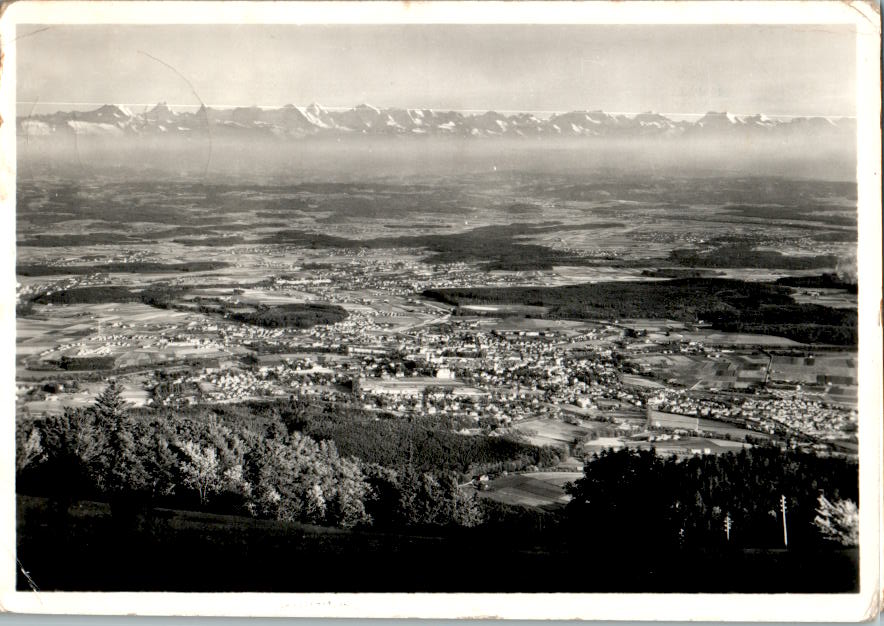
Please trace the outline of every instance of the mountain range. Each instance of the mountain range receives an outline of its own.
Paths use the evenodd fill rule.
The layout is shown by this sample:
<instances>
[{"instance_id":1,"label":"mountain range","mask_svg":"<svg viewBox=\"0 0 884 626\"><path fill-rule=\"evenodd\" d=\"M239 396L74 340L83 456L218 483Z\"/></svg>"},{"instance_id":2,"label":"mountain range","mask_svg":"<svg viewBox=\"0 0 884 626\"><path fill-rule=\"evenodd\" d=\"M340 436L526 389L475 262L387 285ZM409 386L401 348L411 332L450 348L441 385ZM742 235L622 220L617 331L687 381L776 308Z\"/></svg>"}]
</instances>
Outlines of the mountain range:
<instances>
[{"instance_id":1,"label":"mountain range","mask_svg":"<svg viewBox=\"0 0 884 626\"><path fill-rule=\"evenodd\" d=\"M777 138L831 136L855 136L856 124L853 118L804 117L773 119L760 115L739 116L724 112L710 112L693 121L676 121L657 113L647 112L632 116L587 110L556 113L544 118L531 113L502 113L491 111L470 114L428 109L378 108L364 103L347 110L329 110L315 103L305 107L288 105L278 108L243 107L231 108L200 107L196 112L175 111L163 102L137 115L123 106L108 104L91 111L75 111L19 117L17 121L18 134L29 138L71 135L126 136L194 136L203 134L289 138L354 135L501 137L674 137L769 136Z\"/></svg>"}]
</instances>

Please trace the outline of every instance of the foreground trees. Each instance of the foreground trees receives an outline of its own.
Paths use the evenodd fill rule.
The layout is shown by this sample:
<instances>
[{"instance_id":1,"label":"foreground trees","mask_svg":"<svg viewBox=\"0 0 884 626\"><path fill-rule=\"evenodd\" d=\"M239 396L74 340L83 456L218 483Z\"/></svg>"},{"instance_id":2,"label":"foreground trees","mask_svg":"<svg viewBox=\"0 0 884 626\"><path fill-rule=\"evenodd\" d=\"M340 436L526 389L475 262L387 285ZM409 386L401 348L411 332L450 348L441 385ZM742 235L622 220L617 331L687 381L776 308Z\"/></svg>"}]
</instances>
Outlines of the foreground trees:
<instances>
[{"instance_id":1,"label":"foreground trees","mask_svg":"<svg viewBox=\"0 0 884 626\"><path fill-rule=\"evenodd\" d=\"M428 424L370 420L358 414L349 424L345 406L312 415L306 406L257 414L255 407L207 407L169 412L129 411L116 384L110 383L89 409L70 410L29 423L17 424L18 492L51 497L61 512L76 498L108 501L122 519L157 506L232 514L345 528L372 527L395 531L483 528L494 535L535 536L541 545L567 545L569 550L593 550L592 536L636 549L654 550L662 547L775 548L783 547L782 498L786 502L789 548L857 545L857 463L769 446L720 455L696 456L681 460L660 457L652 450L604 451L585 464L584 476L566 488L573 500L562 510L544 513L485 501L460 488L462 469L505 465L507 457L522 463L545 451L505 440L493 442L432 429ZM340 454L337 439L351 452Z\"/></svg>"},{"instance_id":2,"label":"foreground trees","mask_svg":"<svg viewBox=\"0 0 884 626\"><path fill-rule=\"evenodd\" d=\"M358 462L340 458L333 444L324 442L318 444L310 438L296 433L281 439L254 439L244 460L245 470L243 478L250 493L246 508L254 514L286 521L298 521L339 526L349 528L372 521L366 510L366 502L369 497L370 489Z\"/></svg>"},{"instance_id":3,"label":"foreground trees","mask_svg":"<svg viewBox=\"0 0 884 626\"><path fill-rule=\"evenodd\" d=\"M372 510L381 516L380 525L475 525L480 518L478 501L459 492L457 476L449 472L424 472L413 466L394 468L370 466L358 458L341 456L332 440L318 441L296 430L289 431L281 422L224 423L212 413L189 416L149 414L133 415L124 402L119 387L112 381L88 409L66 410L62 415L43 418L28 425L20 421L17 442L18 490L52 497L63 510L73 500L90 498L108 501L122 512L159 505L236 513L280 520L351 528L373 524Z\"/></svg>"},{"instance_id":4,"label":"foreground trees","mask_svg":"<svg viewBox=\"0 0 884 626\"><path fill-rule=\"evenodd\" d=\"M820 532L822 525L814 520L819 516L831 521L831 527L843 526L848 515L835 506L818 513L816 504L829 497L836 501L858 502L858 476L856 463L845 459L820 457L809 453L764 446L721 455L696 456L679 461L658 456L654 451L625 449L604 452L586 464L583 477L570 485L567 490L573 497L566 510L567 522L575 534L587 533L627 540L634 545L661 546L784 547L781 499L785 497L789 547L819 545L831 536Z\"/></svg>"},{"instance_id":5,"label":"foreground trees","mask_svg":"<svg viewBox=\"0 0 884 626\"><path fill-rule=\"evenodd\" d=\"M831 502L821 493L818 498L819 505L817 509L818 514L814 519L814 523L823 537L844 546L859 546L859 514L857 504L851 500L838 500Z\"/></svg>"}]
</instances>

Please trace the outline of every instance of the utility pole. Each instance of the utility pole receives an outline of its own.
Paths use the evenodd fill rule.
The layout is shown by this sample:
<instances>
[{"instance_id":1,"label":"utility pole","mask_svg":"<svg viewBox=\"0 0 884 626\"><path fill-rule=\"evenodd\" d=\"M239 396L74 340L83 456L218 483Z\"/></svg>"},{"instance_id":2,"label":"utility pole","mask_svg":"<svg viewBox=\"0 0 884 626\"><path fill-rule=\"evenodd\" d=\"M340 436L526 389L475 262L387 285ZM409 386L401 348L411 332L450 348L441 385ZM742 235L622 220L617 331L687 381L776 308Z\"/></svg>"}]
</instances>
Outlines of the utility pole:
<instances>
[{"instance_id":1,"label":"utility pole","mask_svg":"<svg viewBox=\"0 0 884 626\"><path fill-rule=\"evenodd\" d=\"M730 539L730 532L732 525L732 520L727 512L724 522L724 528L727 540L728 542Z\"/></svg>"},{"instance_id":2,"label":"utility pole","mask_svg":"<svg viewBox=\"0 0 884 626\"><path fill-rule=\"evenodd\" d=\"M783 536L784 546L788 547L787 523L786 516L787 512L786 497L782 494L780 500L780 505L782 513L783 527Z\"/></svg>"}]
</instances>

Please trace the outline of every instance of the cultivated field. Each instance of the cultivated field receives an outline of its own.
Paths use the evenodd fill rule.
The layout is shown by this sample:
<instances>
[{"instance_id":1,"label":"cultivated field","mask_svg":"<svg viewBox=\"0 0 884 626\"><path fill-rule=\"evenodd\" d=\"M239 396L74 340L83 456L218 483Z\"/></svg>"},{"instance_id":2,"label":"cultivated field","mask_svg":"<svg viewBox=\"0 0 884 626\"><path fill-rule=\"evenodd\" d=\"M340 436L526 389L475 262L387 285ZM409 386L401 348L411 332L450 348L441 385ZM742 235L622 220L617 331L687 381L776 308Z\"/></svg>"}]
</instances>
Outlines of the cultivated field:
<instances>
[{"instance_id":1,"label":"cultivated field","mask_svg":"<svg viewBox=\"0 0 884 626\"><path fill-rule=\"evenodd\" d=\"M534 472L503 476L489 482L487 491L478 491L480 496L496 500L505 504L520 505L544 508L555 508L568 502L570 498L563 490L565 484L576 480L582 477L582 472Z\"/></svg>"},{"instance_id":2,"label":"cultivated field","mask_svg":"<svg viewBox=\"0 0 884 626\"><path fill-rule=\"evenodd\" d=\"M576 440L580 440L592 431L591 428L569 424L562 421L549 419L531 419L517 422L513 425L513 429L534 445L542 446L546 445L560 447L568 447Z\"/></svg>"},{"instance_id":3,"label":"cultivated field","mask_svg":"<svg viewBox=\"0 0 884 626\"><path fill-rule=\"evenodd\" d=\"M722 435L729 435L733 438L740 439L747 435L754 437L765 436L757 431L749 430L724 422L651 410L650 424L656 428L677 429L689 431L699 430Z\"/></svg>"}]
</instances>

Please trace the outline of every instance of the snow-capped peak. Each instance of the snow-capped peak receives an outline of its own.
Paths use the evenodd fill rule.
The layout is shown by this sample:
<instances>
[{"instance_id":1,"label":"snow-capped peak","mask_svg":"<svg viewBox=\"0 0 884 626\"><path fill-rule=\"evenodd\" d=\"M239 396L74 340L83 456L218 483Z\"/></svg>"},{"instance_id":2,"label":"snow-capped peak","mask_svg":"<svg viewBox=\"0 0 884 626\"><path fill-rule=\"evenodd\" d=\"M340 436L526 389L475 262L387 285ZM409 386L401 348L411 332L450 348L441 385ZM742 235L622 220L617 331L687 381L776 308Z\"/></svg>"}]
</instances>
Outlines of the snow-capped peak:
<instances>
[{"instance_id":1,"label":"snow-capped peak","mask_svg":"<svg viewBox=\"0 0 884 626\"><path fill-rule=\"evenodd\" d=\"M186 132L207 126L217 126L225 133L260 133L263 138L269 133L277 137L294 138L317 134L379 133L384 134L435 134L453 136L504 136L639 137L658 136L670 138L686 135L730 136L735 133L810 133L855 132L855 121L812 117L788 119L710 111L695 121L676 121L653 111L636 114L613 114L598 110L578 110L556 113L540 118L532 113L392 108L381 109L366 103L347 109L327 110L315 102L303 107L290 104L280 107L239 107L208 110L204 105L196 112L186 110L174 111L163 101L135 116L127 107L109 104L90 111L61 112L18 119L19 130L41 124L41 135L49 136L60 130L80 133L104 131L117 133Z\"/></svg>"},{"instance_id":2,"label":"snow-capped peak","mask_svg":"<svg viewBox=\"0 0 884 626\"><path fill-rule=\"evenodd\" d=\"M124 105L113 105L122 116L128 117L132 117L134 116L132 112L129 108Z\"/></svg>"},{"instance_id":3,"label":"snow-capped peak","mask_svg":"<svg viewBox=\"0 0 884 626\"><path fill-rule=\"evenodd\" d=\"M734 114L727 112L722 112L708 111L701 119L697 121L697 125L701 127L710 126L725 126L742 124L743 122L739 117Z\"/></svg>"},{"instance_id":4,"label":"snow-capped peak","mask_svg":"<svg viewBox=\"0 0 884 626\"><path fill-rule=\"evenodd\" d=\"M100 118L116 118L117 120L134 117L132 112L125 106L113 104L108 104L102 106L90 113Z\"/></svg>"},{"instance_id":5,"label":"snow-capped peak","mask_svg":"<svg viewBox=\"0 0 884 626\"><path fill-rule=\"evenodd\" d=\"M327 111L320 105L314 102L303 109L296 107L304 116L311 123L319 128L325 129L330 128L334 125Z\"/></svg>"}]
</instances>

